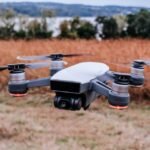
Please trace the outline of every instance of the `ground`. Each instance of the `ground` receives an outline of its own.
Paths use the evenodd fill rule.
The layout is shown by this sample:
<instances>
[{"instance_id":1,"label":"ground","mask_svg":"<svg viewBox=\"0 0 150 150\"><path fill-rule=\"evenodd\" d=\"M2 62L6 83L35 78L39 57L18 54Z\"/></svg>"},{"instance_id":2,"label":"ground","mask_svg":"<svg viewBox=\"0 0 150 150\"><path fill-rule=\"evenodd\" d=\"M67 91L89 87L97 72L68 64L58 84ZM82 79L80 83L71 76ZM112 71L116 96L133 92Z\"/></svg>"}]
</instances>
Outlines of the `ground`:
<instances>
[{"instance_id":1,"label":"ground","mask_svg":"<svg viewBox=\"0 0 150 150\"><path fill-rule=\"evenodd\" d=\"M47 88L42 89L30 90L29 95L23 98L13 98L6 92L8 79L8 72L1 72L0 77L0 150L150 150L150 105L149 101L150 97L150 85L149 81L150 73L150 67L145 67L145 73L146 79L145 86L141 88L135 88L130 90L131 96L131 102L129 108L121 111L110 109L108 106L107 99L102 98L94 102L91 106L89 110L74 112L55 109L53 105L53 99L54 95ZM2 65L21 62L16 60L16 56L31 55L39 55L55 53L88 53L95 54L92 56L82 57L67 59L65 59L70 65L84 61L94 61L107 63L112 70L126 72L130 72L130 67L121 66L120 64L126 64L130 63L135 59L150 58L150 40L134 39L119 39L115 40L107 40L100 42L93 40L33 40L29 41L19 40L0 41L0 49L1 55L0 64ZM49 75L49 68L38 70L27 70L27 79L33 79L41 77L45 77Z\"/></svg>"},{"instance_id":2,"label":"ground","mask_svg":"<svg viewBox=\"0 0 150 150\"><path fill-rule=\"evenodd\" d=\"M82 110L75 112L60 110L54 108L52 99L54 95L48 94L41 95L37 94L33 95L30 92L29 96L22 98L12 98L5 93L1 93L0 98L0 150L9 150L7 149L16 150L29 150L46 150L50 149L55 150L78 150L76 149L85 150L149 150L150 146L150 115L149 117L150 110L150 106L145 104L136 104L132 102L130 106L127 110L116 110L108 108L107 100L99 99L93 103L89 110L85 111Z\"/></svg>"}]
</instances>

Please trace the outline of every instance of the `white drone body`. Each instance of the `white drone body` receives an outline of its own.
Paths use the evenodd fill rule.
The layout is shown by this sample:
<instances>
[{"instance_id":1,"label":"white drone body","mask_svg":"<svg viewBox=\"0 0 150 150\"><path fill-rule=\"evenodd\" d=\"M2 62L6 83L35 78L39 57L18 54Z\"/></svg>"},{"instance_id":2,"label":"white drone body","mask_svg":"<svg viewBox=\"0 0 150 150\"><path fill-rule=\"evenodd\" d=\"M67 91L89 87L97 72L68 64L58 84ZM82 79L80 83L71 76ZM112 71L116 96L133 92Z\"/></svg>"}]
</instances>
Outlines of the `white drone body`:
<instances>
[{"instance_id":1,"label":"white drone body","mask_svg":"<svg viewBox=\"0 0 150 150\"><path fill-rule=\"evenodd\" d=\"M74 82L80 83L83 84L90 82L91 80L103 75L108 71L109 71L109 67L105 64L96 62L82 62L84 63L80 63L75 65L62 70L55 74L51 79L51 81L57 80L57 81Z\"/></svg>"}]
</instances>

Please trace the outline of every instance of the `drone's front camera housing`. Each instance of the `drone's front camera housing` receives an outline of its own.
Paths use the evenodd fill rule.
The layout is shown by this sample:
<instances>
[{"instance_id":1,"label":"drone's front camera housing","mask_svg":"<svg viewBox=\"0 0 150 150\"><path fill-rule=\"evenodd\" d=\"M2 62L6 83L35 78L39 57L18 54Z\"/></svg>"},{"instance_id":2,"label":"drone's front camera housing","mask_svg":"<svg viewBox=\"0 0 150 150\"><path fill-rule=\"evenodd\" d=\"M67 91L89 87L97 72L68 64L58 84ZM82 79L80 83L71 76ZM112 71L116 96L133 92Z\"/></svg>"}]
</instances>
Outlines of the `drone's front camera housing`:
<instances>
[{"instance_id":1,"label":"drone's front camera housing","mask_svg":"<svg viewBox=\"0 0 150 150\"><path fill-rule=\"evenodd\" d=\"M83 96L79 95L64 93L56 93L56 96L54 100L54 105L56 108L68 110L72 110L77 111L75 110L80 110L82 106L82 97Z\"/></svg>"},{"instance_id":2,"label":"drone's front camera housing","mask_svg":"<svg viewBox=\"0 0 150 150\"><path fill-rule=\"evenodd\" d=\"M25 72L22 70L17 70L13 71L10 71L10 80L8 86L8 90L11 96L17 97L21 97L26 95L28 91L27 82L26 83Z\"/></svg>"}]
</instances>

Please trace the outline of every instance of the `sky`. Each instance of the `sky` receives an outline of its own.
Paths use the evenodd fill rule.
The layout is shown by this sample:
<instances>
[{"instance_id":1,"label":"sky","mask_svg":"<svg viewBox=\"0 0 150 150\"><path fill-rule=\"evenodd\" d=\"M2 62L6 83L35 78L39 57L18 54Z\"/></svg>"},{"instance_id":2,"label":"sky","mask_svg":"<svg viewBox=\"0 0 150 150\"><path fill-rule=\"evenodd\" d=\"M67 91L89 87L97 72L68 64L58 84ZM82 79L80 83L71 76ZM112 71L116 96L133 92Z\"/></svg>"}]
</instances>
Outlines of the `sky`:
<instances>
[{"instance_id":1,"label":"sky","mask_svg":"<svg viewBox=\"0 0 150 150\"><path fill-rule=\"evenodd\" d=\"M0 2L21 2L25 1L28 2L26 1L31 2L58 2L70 4L79 4L94 5L102 6L105 5L114 5L129 6L135 6L146 7L150 7L150 0L0 0Z\"/></svg>"}]
</instances>

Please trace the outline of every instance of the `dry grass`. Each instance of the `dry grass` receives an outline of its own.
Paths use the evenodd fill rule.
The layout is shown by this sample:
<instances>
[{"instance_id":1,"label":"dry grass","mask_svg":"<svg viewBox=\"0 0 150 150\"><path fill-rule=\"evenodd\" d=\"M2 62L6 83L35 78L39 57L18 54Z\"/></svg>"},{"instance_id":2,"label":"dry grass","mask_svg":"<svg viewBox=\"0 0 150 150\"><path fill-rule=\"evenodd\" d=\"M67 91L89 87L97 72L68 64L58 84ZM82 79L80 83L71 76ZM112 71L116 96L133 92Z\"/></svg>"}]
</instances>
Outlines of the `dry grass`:
<instances>
[{"instance_id":1,"label":"dry grass","mask_svg":"<svg viewBox=\"0 0 150 150\"><path fill-rule=\"evenodd\" d=\"M13 63L17 63L16 56L21 55L19 56L26 55L35 55L55 53L94 53L95 55L96 56L92 56L75 58L68 59L67 61L69 61L70 65L80 62L85 61L94 61L101 62L99 61L107 62L111 69L117 71L128 72L131 70L130 69L116 65L111 64L111 62L120 63L130 63L132 60L142 58L150 58L150 40L130 39L122 39L118 40L108 40L100 42L98 42L94 40L86 41L88 40L75 40L77 41L69 40L43 40L25 41L21 40L17 41L10 40L12 41L0 41L0 48L1 56L0 63L1 65L6 64ZM144 87L140 89L133 89L132 91L132 95L137 97L140 101L142 97L149 98L150 96L150 86L149 82L146 82ZM48 69L42 69L40 70L33 70L27 71L28 77L29 78L38 78L42 76L46 76L50 75ZM0 81L2 88L6 85L8 79L8 75L6 72L0 75ZM150 76L150 67L146 67L145 72L145 76L148 77Z\"/></svg>"},{"instance_id":2,"label":"dry grass","mask_svg":"<svg viewBox=\"0 0 150 150\"><path fill-rule=\"evenodd\" d=\"M139 106L132 103L129 109L124 111L121 111L109 109L106 103L100 101L94 102L88 111L75 112L59 110L54 108L51 101L52 95L37 95L26 97L27 98L12 99L4 93L1 93L0 98L1 101L0 106L0 150L6 150L10 149L13 150L49 150L47 149L57 150L100 150L149 150L150 144L150 130L149 126L150 122L149 111L150 113L150 107L142 104ZM48 101L48 97L50 98Z\"/></svg>"},{"instance_id":3,"label":"dry grass","mask_svg":"<svg viewBox=\"0 0 150 150\"><path fill-rule=\"evenodd\" d=\"M150 144L150 117L149 115L150 109L149 101L145 101L139 105L131 103L129 109L122 111L109 109L107 103L99 101L94 102L88 111L83 111L75 112L59 110L54 108L51 99L53 99L53 94L39 90L45 94L35 94L33 97L30 93L28 97L20 98L12 98L6 93L1 91L0 96L0 150L46 150L90 150L149 150ZM63 41L54 40L14 41L0 41L0 49L1 55L0 64L17 63L16 56L21 55L37 55L51 53L60 53L91 52L97 54L93 57L73 58L68 61L72 64L83 61L96 61L100 62L101 60L106 61L124 63L130 62L131 60L139 58L150 58L150 53L149 49L150 45L150 40L125 39L127 40L109 40L100 42L94 41L78 40L80 41L61 40ZM145 88L137 89L132 90L132 94L137 95L137 99L141 101L143 96L149 97L149 82L147 82ZM40 69L42 70L27 71L28 78L37 78L43 76L48 76L48 69ZM1 74L0 79L1 86L4 88L7 82L8 74L5 72ZM129 71L129 69L123 68L110 64L111 69L118 71ZM150 68L146 67L146 76L149 76Z\"/></svg>"}]
</instances>

